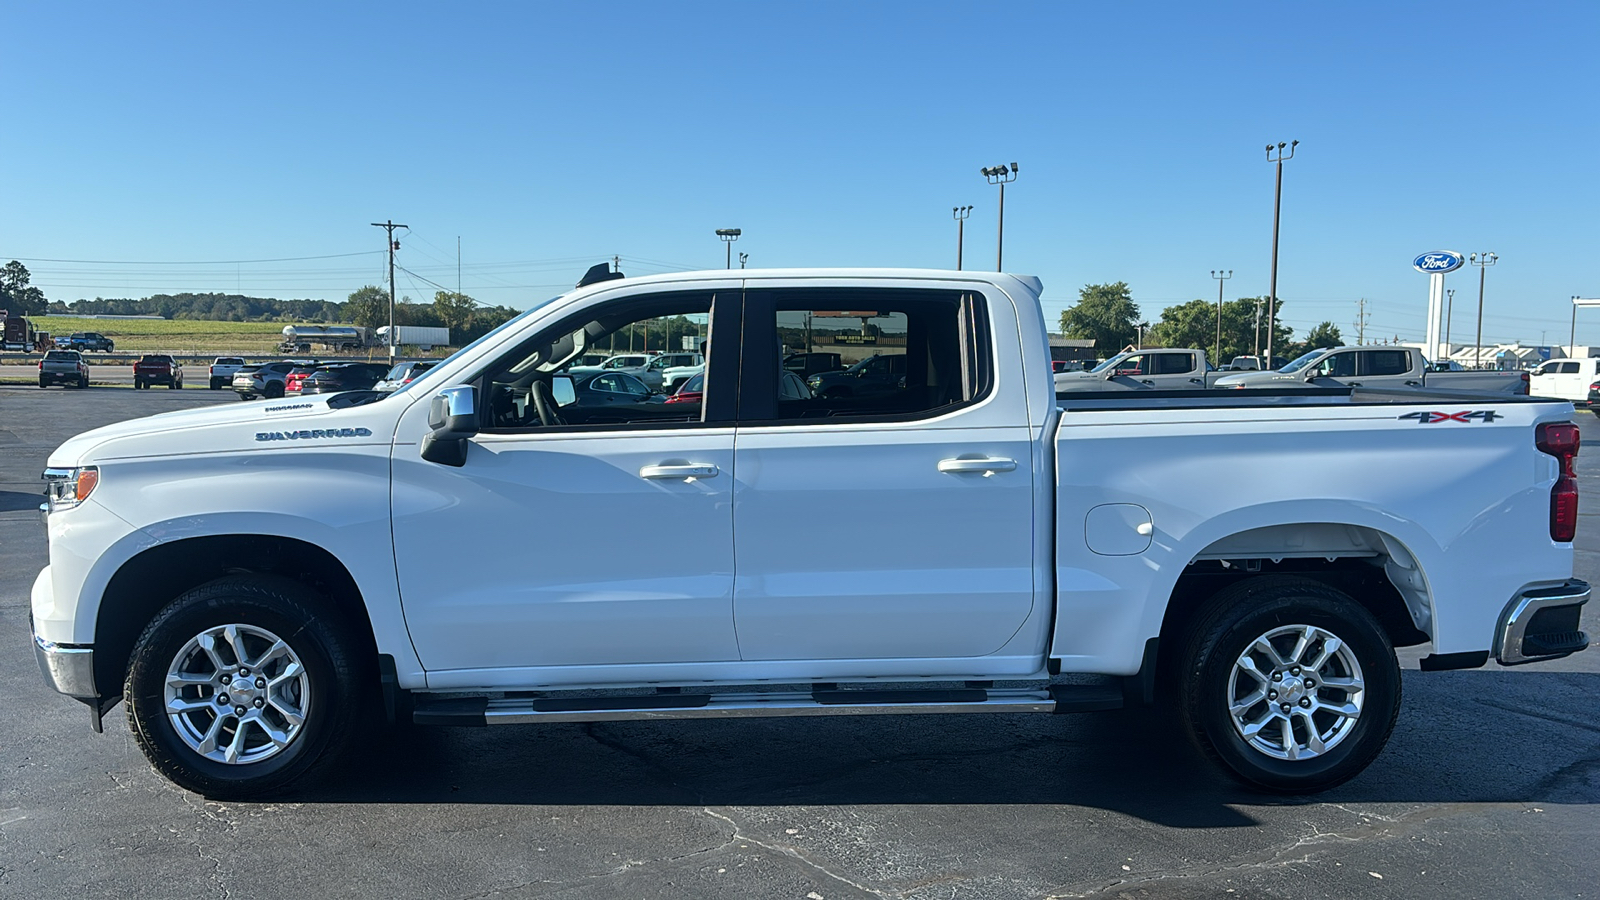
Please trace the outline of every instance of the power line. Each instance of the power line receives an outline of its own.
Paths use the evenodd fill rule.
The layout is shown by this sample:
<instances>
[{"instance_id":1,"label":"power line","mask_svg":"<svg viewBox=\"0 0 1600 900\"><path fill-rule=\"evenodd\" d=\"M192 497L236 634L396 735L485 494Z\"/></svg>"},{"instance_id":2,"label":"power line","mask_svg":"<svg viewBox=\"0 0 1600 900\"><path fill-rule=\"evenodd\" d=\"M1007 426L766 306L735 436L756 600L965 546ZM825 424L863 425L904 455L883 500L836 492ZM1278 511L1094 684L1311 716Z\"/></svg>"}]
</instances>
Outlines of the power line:
<instances>
[{"instance_id":1,"label":"power line","mask_svg":"<svg viewBox=\"0 0 1600 900\"><path fill-rule=\"evenodd\" d=\"M15 256L10 258L23 262L33 262L110 265L229 265L342 258L371 255L381 251L362 251L362 252L313 256L263 259L256 259L197 261L123 261L34 258ZM9 254L0 254L0 256L9 256Z\"/></svg>"}]
</instances>

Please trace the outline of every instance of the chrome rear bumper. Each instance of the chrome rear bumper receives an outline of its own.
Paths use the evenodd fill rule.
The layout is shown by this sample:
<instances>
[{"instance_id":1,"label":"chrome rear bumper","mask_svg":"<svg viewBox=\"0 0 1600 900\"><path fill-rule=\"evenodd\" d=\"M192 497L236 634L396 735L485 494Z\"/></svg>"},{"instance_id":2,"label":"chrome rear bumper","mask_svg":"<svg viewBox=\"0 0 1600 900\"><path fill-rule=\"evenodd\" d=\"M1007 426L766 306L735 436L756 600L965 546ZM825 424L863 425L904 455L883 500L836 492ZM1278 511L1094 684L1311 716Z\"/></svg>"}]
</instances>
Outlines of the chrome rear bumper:
<instances>
[{"instance_id":1,"label":"chrome rear bumper","mask_svg":"<svg viewBox=\"0 0 1600 900\"><path fill-rule=\"evenodd\" d=\"M1561 586L1521 592L1509 605L1502 614L1496 633L1495 657L1504 666L1562 657L1586 649L1589 639L1578 627L1581 608L1590 598L1590 586L1581 580L1571 579Z\"/></svg>"}]
</instances>

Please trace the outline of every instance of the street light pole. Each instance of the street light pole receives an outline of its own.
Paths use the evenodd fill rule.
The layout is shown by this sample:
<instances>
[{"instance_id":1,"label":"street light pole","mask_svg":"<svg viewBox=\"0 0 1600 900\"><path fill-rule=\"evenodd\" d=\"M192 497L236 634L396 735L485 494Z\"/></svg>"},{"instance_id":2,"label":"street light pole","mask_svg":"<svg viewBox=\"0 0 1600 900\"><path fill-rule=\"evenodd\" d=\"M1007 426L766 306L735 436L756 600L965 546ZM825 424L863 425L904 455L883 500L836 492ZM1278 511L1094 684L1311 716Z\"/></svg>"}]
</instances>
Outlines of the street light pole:
<instances>
[{"instance_id":1,"label":"street light pole","mask_svg":"<svg viewBox=\"0 0 1600 900\"><path fill-rule=\"evenodd\" d=\"M1222 324L1223 282L1233 276L1232 270L1227 270L1224 275L1221 270L1213 270L1210 275L1218 281L1218 294L1216 324L1216 342L1212 364L1220 367L1221 361L1220 347Z\"/></svg>"},{"instance_id":2,"label":"street light pole","mask_svg":"<svg viewBox=\"0 0 1600 900\"><path fill-rule=\"evenodd\" d=\"M731 246L732 242L737 240L742 234L742 229L736 228L730 228L728 229L717 229L715 233L725 244L727 249L725 267L731 270Z\"/></svg>"},{"instance_id":3,"label":"street light pole","mask_svg":"<svg viewBox=\"0 0 1600 900\"><path fill-rule=\"evenodd\" d=\"M1497 262L1498 256L1494 252L1472 253L1469 258L1470 263L1480 268L1480 286L1477 319L1477 333L1475 346L1474 367L1482 369L1482 327L1484 292L1486 269Z\"/></svg>"},{"instance_id":4,"label":"street light pole","mask_svg":"<svg viewBox=\"0 0 1600 900\"><path fill-rule=\"evenodd\" d=\"M1277 303L1276 288L1283 162L1293 157L1298 140L1286 144L1280 141L1275 147L1269 143L1266 148L1268 161L1276 164L1276 176L1272 243L1271 270L1269 285L1269 326L1267 340L1267 354L1269 363L1273 352L1275 325L1275 315ZM1278 156L1272 156L1275 148Z\"/></svg>"},{"instance_id":5,"label":"street light pole","mask_svg":"<svg viewBox=\"0 0 1600 900\"><path fill-rule=\"evenodd\" d=\"M1451 343L1451 324L1453 313L1453 296L1456 289L1447 289L1447 309L1445 327L1445 337L1444 342L1446 346L1451 348L1447 355L1453 355L1454 349Z\"/></svg>"},{"instance_id":6,"label":"street light pole","mask_svg":"<svg viewBox=\"0 0 1600 900\"><path fill-rule=\"evenodd\" d=\"M1011 162L1008 167L1003 164L999 166L982 168L981 172L990 184L996 184L1000 186L997 240L997 271L1003 271L1003 237L1005 185L1016 180L1019 165L1015 162Z\"/></svg>"},{"instance_id":7,"label":"street light pole","mask_svg":"<svg viewBox=\"0 0 1600 900\"><path fill-rule=\"evenodd\" d=\"M953 217L958 223L958 245L957 270L961 270L963 266L964 228L964 222L970 215L973 206L969 205L964 207L958 206L953 208Z\"/></svg>"},{"instance_id":8,"label":"street light pole","mask_svg":"<svg viewBox=\"0 0 1600 900\"><path fill-rule=\"evenodd\" d=\"M1571 329L1567 354L1569 358L1576 358L1575 341L1575 331L1576 311L1578 307L1578 301L1580 298L1575 294L1571 298L1573 304Z\"/></svg>"},{"instance_id":9,"label":"street light pole","mask_svg":"<svg viewBox=\"0 0 1600 900\"><path fill-rule=\"evenodd\" d=\"M374 226L386 229L386 243L388 254L390 290L389 305L388 356L392 364L396 354L395 329L395 296L394 253L399 247L398 243L393 238L393 233L396 228L408 228L409 226L394 223L389 219L384 223L370 223Z\"/></svg>"},{"instance_id":10,"label":"street light pole","mask_svg":"<svg viewBox=\"0 0 1600 900\"><path fill-rule=\"evenodd\" d=\"M1262 300L1257 298L1254 319L1254 354L1259 360L1260 354L1260 321Z\"/></svg>"}]
</instances>

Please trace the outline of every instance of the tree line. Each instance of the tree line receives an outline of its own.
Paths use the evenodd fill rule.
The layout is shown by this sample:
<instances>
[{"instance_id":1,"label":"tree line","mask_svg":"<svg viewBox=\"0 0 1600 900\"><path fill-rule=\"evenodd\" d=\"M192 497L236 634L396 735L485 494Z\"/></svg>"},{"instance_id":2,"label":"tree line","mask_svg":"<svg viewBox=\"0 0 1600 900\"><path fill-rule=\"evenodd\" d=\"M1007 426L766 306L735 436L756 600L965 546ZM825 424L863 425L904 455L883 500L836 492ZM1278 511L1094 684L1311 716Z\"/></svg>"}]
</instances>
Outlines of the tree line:
<instances>
[{"instance_id":1,"label":"tree line","mask_svg":"<svg viewBox=\"0 0 1600 900\"><path fill-rule=\"evenodd\" d=\"M1276 301L1276 325L1271 327L1266 297L1245 297L1221 303L1221 354L1213 363L1220 365L1236 356L1256 355L1258 345L1264 351L1268 344L1268 328L1272 327L1274 355L1292 358L1310 350L1343 345L1339 327L1326 320L1308 331L1303 341L1293 341L1293 329L1282 323L1283 299ZM1060 314L1060 330L1068 338L1094 340L1097 353L1107 357L1137 342L1142 315L1126 282L1091 284L1081 288L1079 303ZM1215 301L1198 299L1164 309L1158 322L1148 324L1141 345L1205 350L1209 356L1214 354L1218 338L1218 308Z\"/></svg>"},{"instance_id":2,"label":"tree line","mask_svg":"<svg viewBox=\"0 0 1600 900\"><path fill-rule=\"evenodd\" d=\"M16 315L156 315L167 319L242 322L353 324L371 328L389 325L389 293L381 287L369 285L357 289L343 302L306 299L285 300L224 293L157 294L138 299L118 298L83 299L72 302L48 301L39 289L30 285L31 276L24 264L14 260L0 268L0 308ZM483 305L466 294L438 290L431 303L419 303L403 296L395 305L394 324L450 327L452 344L463 345L520 313L511 307Z\"/></svg>"}]
</instances>

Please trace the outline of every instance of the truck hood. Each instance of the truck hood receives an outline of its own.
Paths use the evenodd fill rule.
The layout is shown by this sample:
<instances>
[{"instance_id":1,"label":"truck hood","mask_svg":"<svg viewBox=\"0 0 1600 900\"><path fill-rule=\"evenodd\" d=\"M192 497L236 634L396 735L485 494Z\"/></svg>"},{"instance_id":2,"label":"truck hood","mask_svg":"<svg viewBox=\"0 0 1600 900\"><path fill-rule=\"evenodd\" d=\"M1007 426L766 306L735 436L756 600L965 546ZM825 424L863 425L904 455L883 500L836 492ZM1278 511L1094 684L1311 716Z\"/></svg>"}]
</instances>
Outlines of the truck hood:
<instances>
[{"instance_id":1,"label":"truck hood","mask_svg":"<svg viewBox=\"0 0 1600 900\"><path fill-rule=\"evenodd\" d=\"M234 452L259 452L304 442L330 445L390 443L398 416L409 404L398 396L344 409L331 408L328 401L339 395L240 403L169 412L107 425L72 437L50 454L47 465L53 468L67 468L118 459Z\"/></svg>"},{"instance_id":2,"label":"truck hood","mask_svg":"<svg viewBox=\"0 0 1600 900\"><path fill-rule=\"evenodd\" d=\"M1299 386L1304 384L1303 372L1284 373L1276 370L1266 370L1225 375L1213 381L1213 387L1223 388L1240 386L1257 387L1279 384Z\"/></svg>"}]
</instances>

